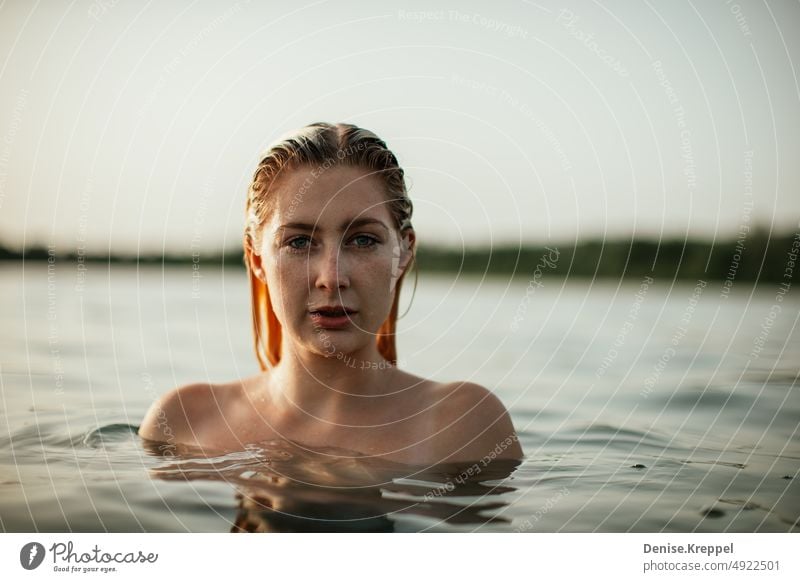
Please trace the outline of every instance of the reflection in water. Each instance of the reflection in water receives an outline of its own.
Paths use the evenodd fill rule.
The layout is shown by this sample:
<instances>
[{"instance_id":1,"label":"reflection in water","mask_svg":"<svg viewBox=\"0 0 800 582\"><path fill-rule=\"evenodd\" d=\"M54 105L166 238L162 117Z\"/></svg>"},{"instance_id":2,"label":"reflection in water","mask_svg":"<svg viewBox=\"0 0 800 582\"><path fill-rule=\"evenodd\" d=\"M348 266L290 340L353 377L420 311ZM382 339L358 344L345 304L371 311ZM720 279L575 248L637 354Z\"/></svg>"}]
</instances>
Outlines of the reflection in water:
<instances>
[{"instance_id":1,"label":"reflection in water","mask_svg":"<svg viewBox=\"0 0 800 582\"><path fill-rule=\"evenodd\" d=\"M484 466L481 462L420 467L386 461L331 447L312 450L284 440L274 440L249 446L246 450L210 456L209 451L183 445L168 447L161 443L144 440L145 449L151 454L163 458L165 462L152 470L153 477L164 480L204 480L223 481L235 487L238 513L231 532L395 532L396 517L408 514L429 519L434 524L442 522L464 524L511 523L507 518L489 513L509 505L502 497L516 489L500 482L507 479L519 465L519 461L496 460ZM494 501L486 501L486 496L496 496Z\"/></svg>"}]
</instances>

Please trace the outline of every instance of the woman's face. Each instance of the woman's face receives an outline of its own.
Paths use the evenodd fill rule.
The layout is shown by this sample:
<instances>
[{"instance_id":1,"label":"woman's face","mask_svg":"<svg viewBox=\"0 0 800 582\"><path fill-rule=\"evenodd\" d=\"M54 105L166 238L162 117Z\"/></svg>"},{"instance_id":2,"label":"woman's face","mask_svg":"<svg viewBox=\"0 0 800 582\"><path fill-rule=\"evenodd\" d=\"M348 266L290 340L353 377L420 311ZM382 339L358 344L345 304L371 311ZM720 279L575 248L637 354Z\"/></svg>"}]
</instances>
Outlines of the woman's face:
<instances>
[{"instance_id":1,"label":"woman's face","mask_svg":"<svg viewBox=\"0 0 800 582\"><path fill-rule=\"evenodd\" d=\"M275 201L274 211L260 232L260 256L250 261L257 275L266 280L274 310L284 332L297 345L321 355L347 354L375 344L375 335L389 313L394 297L397 280L410 261L415 235L410 229L402 240L391 215L384 186L379 177L359 168L334 166L328 168L300 167L283 176L274 191ZM325 307L346 308L347 314L325 313Z\"/></svg>"}]
</instances>

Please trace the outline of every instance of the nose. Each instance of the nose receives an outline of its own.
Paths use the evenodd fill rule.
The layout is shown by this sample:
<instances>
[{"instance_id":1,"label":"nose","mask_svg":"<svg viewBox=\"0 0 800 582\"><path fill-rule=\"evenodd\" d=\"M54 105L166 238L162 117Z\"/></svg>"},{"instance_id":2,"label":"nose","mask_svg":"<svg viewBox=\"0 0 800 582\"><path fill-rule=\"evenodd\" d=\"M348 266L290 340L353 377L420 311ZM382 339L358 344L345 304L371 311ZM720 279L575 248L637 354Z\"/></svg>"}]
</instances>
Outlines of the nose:
<instances>
[{"instance_id":1,"label":"nose","mask_svg":"<svg viewBox=\"0 0 800 582\"><path fill-rule=\"evenodd\" d=\"M315 286L319 289L324 289L330 291L340 290L350 286L347 266L347 262L339 247L335 245L328 245L326 249L317 255L313 268L316 270L312 273L315 278Z\"/></svg>"}]
</instances>

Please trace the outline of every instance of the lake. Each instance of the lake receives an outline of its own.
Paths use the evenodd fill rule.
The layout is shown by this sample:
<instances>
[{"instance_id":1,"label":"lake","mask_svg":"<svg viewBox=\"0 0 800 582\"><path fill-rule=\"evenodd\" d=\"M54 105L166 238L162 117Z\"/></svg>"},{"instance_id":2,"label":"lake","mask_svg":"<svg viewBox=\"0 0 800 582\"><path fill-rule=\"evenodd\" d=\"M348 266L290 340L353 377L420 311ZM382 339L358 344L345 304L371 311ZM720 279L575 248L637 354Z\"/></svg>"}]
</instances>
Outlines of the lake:
<instances>
[{"instance_id":1,"label":"lake","mask_svg":"<svg viewBox=\"0 0 800 582\"><path fill-rule=\"evenodd\" d=\"M0 382L4 427L0 432L0 526L4 532L447 531L547 532L797 532L800 515L800 422L798 300L796 291L776 284L723 286L719 281L679 282L657 279L569 280L523 275L513 280L421 273L408 314L399 321L398 358L401 369L442 381L469 380L491 388L509 408L526 456L521 464L477 466L468 479L463 466L414 467L313 454L289 442L271 441L212 459L188 448L169 455L138 438L136 428L155 397L178 385L199 381L221 382L253 374L258 370L252 347L248 287L242 269L89 264L81 273L70 263L0 263ZM401 314L409 306L414 274L404 284Z\"/></svg>"}]
</instances>

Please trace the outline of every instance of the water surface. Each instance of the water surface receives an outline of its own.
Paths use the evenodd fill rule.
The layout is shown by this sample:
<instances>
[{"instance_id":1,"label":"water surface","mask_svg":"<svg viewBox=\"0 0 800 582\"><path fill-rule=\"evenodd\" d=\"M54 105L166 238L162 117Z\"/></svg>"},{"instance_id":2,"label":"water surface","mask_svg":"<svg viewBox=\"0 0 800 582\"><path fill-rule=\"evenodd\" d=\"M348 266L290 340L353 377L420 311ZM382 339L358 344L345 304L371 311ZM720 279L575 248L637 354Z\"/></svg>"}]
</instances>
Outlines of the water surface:
<instances>
[{"instance_id":1,"label":"water surface","mask_svg":"<svg viewBox=\"0 0 800 582\"><path fill-rule=\"evenodd\" d=\"M199 279L191 268L92 265L81 280L71 264L10 263L0 265L0 383L3 426L0 430L0 527L7 532L36 531L579 531L774 532L797 531L800 506L798 427L800 423L798 304L795 292L778 298L778 286L737 286L725 295L719 283L629 282L541 280L542 286L530 285L524 276L513 281L422 274L409 313L400 321L398 351L401 368L442 381L470 380L492 388L509 408L526 455L524 462L482 465L467 479L464 466L412 467L308 448L284 441L262 442L243 451L213 456L187 447L168 451L135 435L139 423L154 397L178 385L196 381L225 381L257 372L251 344L247 284L240 270L203 268ZM408 280L400 312L407 308L411 286Z\"/></svg>"}]
</instances>

